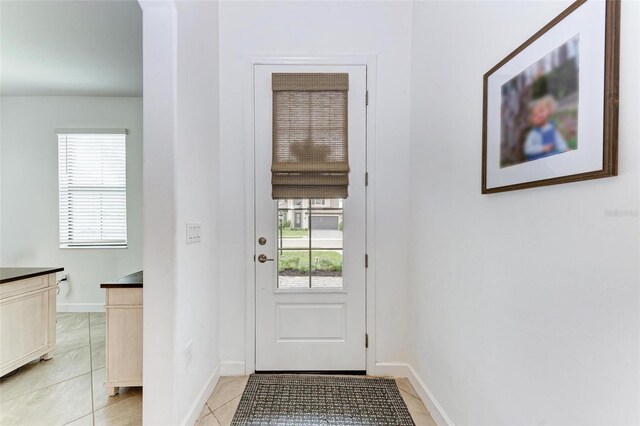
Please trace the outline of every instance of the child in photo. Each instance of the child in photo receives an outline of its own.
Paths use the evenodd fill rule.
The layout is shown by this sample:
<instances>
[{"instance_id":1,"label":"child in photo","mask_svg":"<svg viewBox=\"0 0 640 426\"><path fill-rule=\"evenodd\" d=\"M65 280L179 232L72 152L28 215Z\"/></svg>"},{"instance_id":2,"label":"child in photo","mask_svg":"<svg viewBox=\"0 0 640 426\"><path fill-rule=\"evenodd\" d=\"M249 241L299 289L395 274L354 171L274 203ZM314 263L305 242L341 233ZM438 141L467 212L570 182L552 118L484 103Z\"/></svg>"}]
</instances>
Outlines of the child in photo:
<instances>
[{"instance_id":1,"label":"child in photo","mask_svg":"<svg viewBox=\"0 0 640 426\"><path fill-rule=\"evenodd\" d=\"M556 101L552 95L546 95L533 101L531 105L529 120L532 127L526 138L524 146L524 153L527 161L530 161L568 151L569 148L566 142L556 127L555 123L550 119L556 109Z\"/></svg>"}]
</instances>

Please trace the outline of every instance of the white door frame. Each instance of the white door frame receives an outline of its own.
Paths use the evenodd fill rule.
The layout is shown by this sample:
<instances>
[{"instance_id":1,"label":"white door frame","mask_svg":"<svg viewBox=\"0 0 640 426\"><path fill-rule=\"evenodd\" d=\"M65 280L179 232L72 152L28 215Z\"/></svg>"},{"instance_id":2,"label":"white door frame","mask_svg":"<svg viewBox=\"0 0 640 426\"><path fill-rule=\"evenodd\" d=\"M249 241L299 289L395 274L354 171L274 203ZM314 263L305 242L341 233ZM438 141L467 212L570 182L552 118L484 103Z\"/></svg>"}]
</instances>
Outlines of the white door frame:
<instances>
[{"instance_id":1,"label":"white door frame","mask_svg":"<svg viewBox=\"0 0 640 426\"><path fill-rule=\"evenodd\" d=\"M368 374L375 374L376 369L375 284L375 218L374 214L376 181L375 166L376 65L378 60L374 54L363 56L327 56L309 57L279 56L251 56L246 58L245 115L245 266L245 375L255 372L256 328L256 292L255 229L255 117L254 66L262 65L364 65L368 68L366 73L368 96L368 107L366 113L366 167L368 174L368 186L366 192L366 249L369 259L369 266L366 270L366 328L368 336L368 348L366 352L366 368Z\"/></svg>"}]
</instances>

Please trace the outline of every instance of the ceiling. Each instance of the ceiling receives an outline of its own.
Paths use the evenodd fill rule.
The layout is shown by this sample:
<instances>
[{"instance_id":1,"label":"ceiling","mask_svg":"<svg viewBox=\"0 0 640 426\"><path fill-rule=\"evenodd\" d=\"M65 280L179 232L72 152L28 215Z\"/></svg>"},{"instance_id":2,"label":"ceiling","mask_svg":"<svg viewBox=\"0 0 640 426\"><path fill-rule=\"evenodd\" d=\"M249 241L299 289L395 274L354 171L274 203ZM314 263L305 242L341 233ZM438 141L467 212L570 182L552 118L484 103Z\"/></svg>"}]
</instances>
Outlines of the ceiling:
<instances>
[{"instance_id":1,"label":"ceiling","mask_svg":"<svg viewBox=\"0 0 640 426\"><path fill-rule=\"evenodd\" d=\"M136 0L117 0L29 1L25 0L11 1L1 0L0 5L0 30L1 74L0 91L3 96L142 96L142 12Z\"/></svg>"}]
</instances>

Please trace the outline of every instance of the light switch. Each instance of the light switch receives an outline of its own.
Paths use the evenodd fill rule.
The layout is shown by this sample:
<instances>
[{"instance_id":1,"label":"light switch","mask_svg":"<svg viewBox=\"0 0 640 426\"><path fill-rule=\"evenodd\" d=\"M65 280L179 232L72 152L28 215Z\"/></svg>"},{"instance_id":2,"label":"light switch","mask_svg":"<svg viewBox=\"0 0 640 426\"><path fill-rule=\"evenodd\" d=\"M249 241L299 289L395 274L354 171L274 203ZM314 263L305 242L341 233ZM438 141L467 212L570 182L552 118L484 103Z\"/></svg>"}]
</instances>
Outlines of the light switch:
<instances>
[{"instance_id":1,"label":"light switch","mask_svg":"<svg viewBox=\"0 0 640 426\"><path fill-rule=\"evenodd\" d=\"M186 240L187 244L197 243L201 241L201 223L197 222L188 222L186 228Z\"/></svg>"}]
</instances>

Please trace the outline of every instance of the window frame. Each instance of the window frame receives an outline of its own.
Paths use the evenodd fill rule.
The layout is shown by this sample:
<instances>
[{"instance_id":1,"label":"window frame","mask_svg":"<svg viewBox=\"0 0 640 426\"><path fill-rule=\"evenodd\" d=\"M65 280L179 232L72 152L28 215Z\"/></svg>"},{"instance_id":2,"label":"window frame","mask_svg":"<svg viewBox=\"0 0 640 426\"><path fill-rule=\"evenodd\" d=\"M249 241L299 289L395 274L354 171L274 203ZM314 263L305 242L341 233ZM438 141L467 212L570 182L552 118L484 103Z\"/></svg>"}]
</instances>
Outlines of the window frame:
<instances>
[{"instance_id":1,"label":"window frame","mask_svg":"<svg viewBox=\"0 0 640 426\"><path fill-rule=\"evenodd\" d=\"M128 129L56 129L56 142L58 150L58 169L57 173L58 181L58 241L60 249L128 249L128 198L127 159L127 149ZM123 174L122 179L125 185L87 185L82 189L70 189L71 184L64 187L63 178L68 182L69 177L62 174L62 167L68 167L68 157L62 158L60 145L64 136L72 136L77 138L84 135L88 136L87 140L79 143L91 143L90 138L97 138L101 136L122 136L123 157L124 163L122 169L117 172ZM73 220L68 221L67 227L63 227L62 219L63 215L69 216L69 211L63 209L64 197L68 197L73 192L79 192L99 194L113 192L122 193L124 200L124 206L118 217L117 221L124 219L124 229L120 228L124 233L124 239L90 239L74 242L71 236L74 231ZM103 221L106 215L102 206L99 216ZM103 225L100 225L100 234L103 234ZM66 238L62 238L66 230Z\"/></svg>"}]
</instances>

